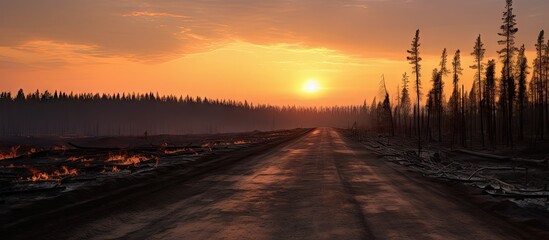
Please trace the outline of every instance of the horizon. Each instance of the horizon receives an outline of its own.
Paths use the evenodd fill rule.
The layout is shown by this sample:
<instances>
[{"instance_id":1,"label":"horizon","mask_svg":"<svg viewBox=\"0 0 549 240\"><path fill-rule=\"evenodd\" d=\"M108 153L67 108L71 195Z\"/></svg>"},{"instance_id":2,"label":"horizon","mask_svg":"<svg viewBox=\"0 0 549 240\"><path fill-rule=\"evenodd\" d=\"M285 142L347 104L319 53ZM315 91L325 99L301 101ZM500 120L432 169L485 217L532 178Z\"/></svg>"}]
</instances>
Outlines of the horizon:
<instances>
[{"instance_id":1,"label":"horizon","mask_svg":"<svg viewBox=\"0 0 549 240\"><path fill-rule=\"evenodd\" d=\"M216 99L227 99L279 106L325 107L369 104L378 95L378 83L384 74L391 100L396 98L397 85L401 85L401 75L406 71L410 76L412 68L405 59L415 30L421 29L422 82L425 90L430 83L430 72L438 65L443 48L447 48L449 58L460 48L464 71L460 81L468 91L471 87L475 70L468 68L473 62L470 55L476 37L481 34L487 50L485 60L497 59L497 78L502 65L496 55L499 25L505 2L500 0L439 2L402 0L373 1L369 0L355 1L275 2L183 2L178 4L163 1L122 3L57 1L53 2L29 1L0 2L1 9L11 9L3 14L0 28L5 33L0 39L0 70L3 74L0 89L14 93L21 88L27 93L37 89L80 93L157 92L161 95L198 96ZM525 44L530 67L535 56L533 51L536 38L540 30L549 28L547 18L549 3L541 0L515 1L514 6L518 21L517 46ZM315 81L318 90L313 93L302 90L308 81ZM451 76L445 76L445 93L447 100L451 92ZM448 8L457 13L467 14L447 14Z\"/></svg>"}]
</instances>

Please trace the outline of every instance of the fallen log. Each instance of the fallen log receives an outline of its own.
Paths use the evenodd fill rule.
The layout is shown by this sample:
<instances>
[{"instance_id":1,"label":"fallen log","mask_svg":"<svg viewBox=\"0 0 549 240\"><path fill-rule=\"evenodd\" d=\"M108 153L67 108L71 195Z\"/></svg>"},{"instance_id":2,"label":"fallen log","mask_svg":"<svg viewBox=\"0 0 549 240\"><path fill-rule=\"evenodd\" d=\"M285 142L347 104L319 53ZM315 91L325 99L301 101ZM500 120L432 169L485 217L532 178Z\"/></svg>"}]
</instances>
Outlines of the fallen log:
<instances>
[{"instance_id":1,"label":"fallen log","mask_svg":"<svg viewBox=\"0 0 549 240\"><path fill-rule=\"evenodd\" d=\"M506 191L498 190L484 190L484 192L490 195L494 196L512 198L526 199L527 198L549 198L549 192L546 191L542 192L527 193L523 192Z\"/></svg>"},{"instance_id":2,"label":"fallen log","mask_svg":"<svg viewBox=\"0 0 549 240\"><path fill-rule=\"evenodd\" d=\"M506 161L522 162L539 164L543 164L548 162L549 157L546 158L542 160L534 159L516 158L505 156L495 155L486 153L476 152L468 150L461 149L456 151L474 156L486 158L491 159Z\"/></svg>"},{"instance_id":3,"label":"fallen log","mask_svg":"<svg viewBox=\"0 0 549 240\"><path fill-rule=\"evenodd\" d=\"M505 170L527 170L526 168L514 167L482 167L476 170L470 175L468 179L470 179L479 172L485 170L500 170L498 171Z\"/></svg>"},{"instance_id":4,"label":"fallen log","mask_svg":"<svg viewBox=\"0 0 549 240\"><path fill-rule=\"evenodd\" d=\"M69 142L68 144L73 147L77 149L88 150L99 150L108 151L123 150L123 148L119 148L105 147L90 147L77 145Z\"/></svg>"}]
</instances>

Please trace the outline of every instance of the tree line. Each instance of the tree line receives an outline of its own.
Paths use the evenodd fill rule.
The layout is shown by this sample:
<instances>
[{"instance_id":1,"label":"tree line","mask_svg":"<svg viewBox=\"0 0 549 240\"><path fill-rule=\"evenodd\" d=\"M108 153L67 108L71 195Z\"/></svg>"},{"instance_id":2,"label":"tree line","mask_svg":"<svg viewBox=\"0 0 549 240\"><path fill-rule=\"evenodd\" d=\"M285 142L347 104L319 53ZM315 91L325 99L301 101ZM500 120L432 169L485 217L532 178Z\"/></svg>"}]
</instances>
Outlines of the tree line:
<instances>
[{"instance_id":1,"label":"tree line","mask_svg":"<svg viewBox=\"0 0 549 240\"><path fill-rule=\"evenodd\" d=\"M513 147L516 141L527 142L537 142L546 138L549 133L549 41L545 40L544 30L540 31L536 42L530 44L535 46L536 58L530 62L526 56L526 46L523 44L519 46L515 42L518 31L516 17L513 13L513 0L506 0L505 9L503 13L498 44L501 48L497 52L499 60L485 58L486 51L480 34L472 44L471 53L475 64L469 67L475 71L475 79L470 89L466 90L464 85L460 83L463 70L461 59L462 50L456 49L453 58L449 59L447 49L443 49L439 66L432 71L429 91L424 92L421 72L420 29L415 32L410 48L407 52L407 61L411 64L413 74L411 77L405 73L402 78L402 89L398 91L398 100L394 107L384 112L391 111L395 118L392 123L397 132L409 137L417 138L419 155L421 152L422 142L444 142L465 147L476 145L493 147L498 146ZM443 88L448 76L451 77L452 90L447 100ZM498 64L501 64L501 74L497 75Z\"/></svg>"},{"instance_id":2,"label":"tree line","mask_svg":"<svg viewBox=\"0 0 549 240\"><path fill-rule=\"evenodd\" d=\"M132 93L112 94L77 94L61 92L37 91L27 94L21 89L14 96L9 92L0 92L0 136L64 136L133 135L154 134L193 134L285 129L302 127L333 126L345 128L355 123L368 124L359 120L366 119L362 106L320 107L309 107L257 105L251 103L229 100L210 99L205 97L175 96L162 96L153 93L139 94Z\"/></svg>"}]
</instances>

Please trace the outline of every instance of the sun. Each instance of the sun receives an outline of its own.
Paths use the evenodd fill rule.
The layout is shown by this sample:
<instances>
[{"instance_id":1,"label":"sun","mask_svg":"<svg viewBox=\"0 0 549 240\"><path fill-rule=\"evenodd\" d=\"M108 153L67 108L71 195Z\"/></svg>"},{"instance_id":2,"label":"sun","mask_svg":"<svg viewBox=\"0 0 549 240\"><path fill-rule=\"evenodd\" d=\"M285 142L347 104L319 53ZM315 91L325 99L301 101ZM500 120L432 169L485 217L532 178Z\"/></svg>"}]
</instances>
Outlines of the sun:
<instances>
[{"instance_id":1,"label":"sun","mask_svg":"<svg viewBox=\"0 0 549 240\"><path fill-rule=\"evenodd\" d=\"M309 80L304 84L303 88L303 92L304 91L308 93L315 93L319 91L320 90L320 86L318 82L319 81L313 80Z\"/></svg>"}]
</instances>

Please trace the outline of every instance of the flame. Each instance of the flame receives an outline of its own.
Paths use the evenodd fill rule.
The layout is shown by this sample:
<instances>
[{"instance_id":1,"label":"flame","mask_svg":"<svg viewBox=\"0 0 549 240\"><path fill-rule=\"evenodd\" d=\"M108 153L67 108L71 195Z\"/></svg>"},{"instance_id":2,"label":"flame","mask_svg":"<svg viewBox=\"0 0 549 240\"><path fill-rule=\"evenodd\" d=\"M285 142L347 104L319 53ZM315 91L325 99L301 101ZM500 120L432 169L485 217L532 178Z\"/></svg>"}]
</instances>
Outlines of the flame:
<instances>
[{"instance_id":1,"label":"flame","mask_svg":"<svg viewBox=\"0 0 549 240\"><path fill-rule=\"evenodd\" d=\"M111 173L120 172L120 169L116 166L112 166L112 167L108 172L107 169L104 168L101 172L102 173Z\"/></svg>"},{"instance_id":2,"label":"flame","mask_svg":"<svg viewBox=\"0 0 549 240\"><path fill-rule=\"evenodd\" d=\"M86 163L88 162L92 162L93 160L94 159L90 159L79 156L72 156L68 158L67 159L67 160L72 161L78 161Z\"/></svg>"},{"instance_id":3,"label":"flame","mask_svg":"<svg viewBox=\"0 0 549 240\"><path fill-rule=\"evenodd\" d=\"M37 149L33 147L31 148L30 149L27 153L27 155L31 155L37 152Z\"/></svg>"},{"instance_id":4,"label":"flame","mask_svg":"<svg viewBox=\"0 0 549 240\"><path fill-rule=\"evenodd\" d=\"M68 150L68 147L65 145L56 145L52 147L51 150L60 151L64 151Z\"/></svg>"},{"instance_id":5,"label":"flame","mask_svg":"<svg viewBox=\"0 0 549 240\"><path fill-rule=\"evenodd\" d=\"M61 176L72 175L76 175L78 174L78 170L76 169L69 169L68 167L64 166L61 167L62 172L61 172L57 170L52 173L56 176Z\"/></svg>"},{"instance_id":6,"label":"flame","mask_svg":"<svg viewBox=\"0 0 549 240\"><path fill-rule=\"evenodd\" d=\"M41 172L38 170L33 168L29 168L29 171L34 175L31 177L26 179L34 182L39 181L45 181L50 179L50 177L47 173Z\"/></svg>"},{"instance_id":7,"label":"flame","mask_svg":"<svg viewBox=\"0 0 549 240\"><path fill-rule=\"evenodd\" d=\"M202 144L201 146L202 148L206 148L210 151L212 151L212 147L216 145L215 143L210 142L208 143Z\"/></svg>"},{"instance_id":8,"label":"flame","mask_svg":"<svg viewBox=\"0 0 549 240\"><path fill-rule=\"evenodd\" d=\"M109 154L109 159L108 157L107 162L109 162L114 161L119 162L124 165L130 165L139 166L139 165L141 162L150 160L150 159L142 155L138 155L130 156L119 154Z\"/></svg>"},{"instance_id":9,"label":"flame","mask_svg":"<svg viewBox=\"0 0 549 240\"><path fill-rule=\"evenodd\" d=\"M43 172L40 171L34 168L30 168L28 169L33 175L32 177L28 178L27 179L27 180L35 182L39 181L56 180L60 180L62 177L67 176L71 176L79 174L77 169L69 169L69 168L65 166L61 166L61 171L59 170L55 170L51 175L47 173Z\"/></svg>"},{"instance_id":10,"label":"flame","mask_svg":"<svg viewBox=\"0 0 549 240\"><path fill-rule=\"evenodd\" d=\"M206 144L202 144L201 147L204 148L210 148L215 144L211 143L204 143Z\"/></svg>"},{"instance_id":11,"label":"flame","mask_svg":"<svg viewBox=\"0 0 549 240\"><path fill-rule=\"evenodd\" d=\"M15 147L11 147L11 149L9 151L5 152L0 152L0 160L8 159L17 157L17 151L19 150L20 146L13 146Z\"/></svg>"},{"instance_id":12,"label":"flame","mask_svg":"<svg viewBox=\"0 0 549 240\"><path fill-rule=\"evenodd\" d=\"M73 161L79 161L80 159L84 159L82 157L72 156L70 157L66 160Z\"/></svg>"},{"instance_id":13,"label":"flame","mask_svg":"<svg viewBox=\"0 0 549 240\"><path fill-rule=\"evenodd\" d=\"M183 152L186 150L184 149L168 150L165 149L164 152L164 154L176 154L182 152Z\"/></svg>"},{"instance_id":14,"label":"flame","mask_svg":"<svg viewBox=\"0 0 549 240\"><path fill-rule=\"evenodd\" d=\"M246 144L250 142L242 140L236 140L238 141L234 141L233 144L238 145Z\"/></svg>"}]
</instances>

